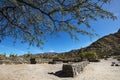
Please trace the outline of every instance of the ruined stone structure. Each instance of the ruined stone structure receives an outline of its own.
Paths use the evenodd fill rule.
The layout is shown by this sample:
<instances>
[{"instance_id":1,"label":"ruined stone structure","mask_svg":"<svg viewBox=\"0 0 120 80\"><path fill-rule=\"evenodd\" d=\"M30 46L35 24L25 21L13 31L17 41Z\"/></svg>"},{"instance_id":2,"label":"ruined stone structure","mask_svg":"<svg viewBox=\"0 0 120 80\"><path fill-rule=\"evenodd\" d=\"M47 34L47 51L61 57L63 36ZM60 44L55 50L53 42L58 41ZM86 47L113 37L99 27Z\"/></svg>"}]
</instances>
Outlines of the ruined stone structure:
<instances>
[{"instance_id":1,"label":"ruined stone structure","mask_svg":"<svg viewBox=\"0 0 120 80\"><path fill-rule=\"evenodd\" d=\"M83 71L83 70L87 65L89 62L88 61L84 61L82 62L69 64L63 64L62 71L66 76L67 77L74 77L79 74L79 73Z\"/></svg>"},{"instance_id":2,"label":"ruined stone structure","mask_svg":"<svg viewBox=\"0 0 120 80\"><path fill-rule=\"evenodd\" d=\"M30 61L31 64L36 64L36 62L35 58L31 58Z\"/></svg>"}]
</instances>

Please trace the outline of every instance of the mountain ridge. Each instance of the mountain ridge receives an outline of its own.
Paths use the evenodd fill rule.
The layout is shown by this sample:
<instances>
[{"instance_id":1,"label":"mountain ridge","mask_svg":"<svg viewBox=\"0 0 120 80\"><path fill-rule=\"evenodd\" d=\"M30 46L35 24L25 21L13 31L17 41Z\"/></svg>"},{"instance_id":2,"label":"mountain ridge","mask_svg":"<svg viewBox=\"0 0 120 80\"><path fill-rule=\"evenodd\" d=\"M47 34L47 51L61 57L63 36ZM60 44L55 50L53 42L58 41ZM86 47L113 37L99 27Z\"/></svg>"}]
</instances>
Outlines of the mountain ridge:
<instances>
[{"instance_id":1,"label":"mountain ridge","mask_svg":"<svg viewBox=\"0 0 120 80\"><path fill-rule=\"evenodd\" d=\"M62 56L69 58L74 58L79 57L80 53L83 51L88 51L95 52L99 55L101 56L116 55L120 55L120 28L117 32L104 36L101 38L97 40L88 46L84 48L71 50L71 51L59 53L59 54L56 52L51 52L53 53L49 52L47 52L40 54L42 53L34 54L35 55L50 56L54 56L55 55L56 56L57 54L57 57L62 57L60 56L64 57Z\"/></svg>"},{"instance_id":2,"label":"mountain ridge","mask_svg":"<svg viewBox=\"0 0 120 80\"><path fill-rule=\"evenodd\" d=\"M64 56L72 57L76 57L79 56L82 51L87 51L96 52L98 55L104 57L102 56L116 55L120 55L120 28L117 32L104 36L101 38L97 40L88 46L87 47L75 50L70 50L72 51L66 52L65 51Z\"/></svg>"}]
</instances>

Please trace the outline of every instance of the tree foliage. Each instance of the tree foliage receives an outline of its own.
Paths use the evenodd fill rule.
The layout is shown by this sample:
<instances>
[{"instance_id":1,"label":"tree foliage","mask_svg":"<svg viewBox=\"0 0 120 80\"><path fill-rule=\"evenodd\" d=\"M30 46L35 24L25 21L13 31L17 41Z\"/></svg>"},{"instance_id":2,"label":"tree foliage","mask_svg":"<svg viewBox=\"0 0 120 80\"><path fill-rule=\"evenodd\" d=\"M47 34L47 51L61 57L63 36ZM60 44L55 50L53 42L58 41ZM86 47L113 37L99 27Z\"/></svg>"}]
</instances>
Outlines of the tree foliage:
<instances>
[{"instance_id":1,"label":"tree foliage","mask_svg":"<svg viewBox=\"0 0 120 80\"><path fill-rule=\"evenodd\" d=\"M10 54L9 57L12 58L16 58L17 56L17 54Z\"/></svg>"},{"instance_id":2,"label":"tree foliage","mask_svg":"<svg viewBox=\"0 0 120 80\"><path fill-rule=\"evenodd\" d=\"M87 31L80 28L80 25L85 23L86 27L90 28L89 20L91 20L91 19L96 21L99 18L106 18L115 19L116 17L111 13L103 9L103 5L108 3L112 0L0 0L0 40L2 40L7 37L11 37L15 39L20 39L22 43L27 42L31 45L41 46L42 43L43 45L44 39L45 39L47 35L55 34L61 31L63 31L69 33L71 37L77 39L76 33L84 34L87 35L91 35L91 33Z\"/></svg>"}]
</instances>

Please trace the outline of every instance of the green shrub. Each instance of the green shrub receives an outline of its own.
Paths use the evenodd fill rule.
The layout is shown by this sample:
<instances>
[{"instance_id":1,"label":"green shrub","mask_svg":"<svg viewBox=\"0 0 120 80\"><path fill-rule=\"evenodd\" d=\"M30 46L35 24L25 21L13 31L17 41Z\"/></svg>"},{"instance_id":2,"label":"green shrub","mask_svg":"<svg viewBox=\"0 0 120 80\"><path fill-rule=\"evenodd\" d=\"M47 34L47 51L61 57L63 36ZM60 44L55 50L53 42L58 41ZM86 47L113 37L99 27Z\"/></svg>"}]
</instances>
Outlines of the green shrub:
<instances>
[{"instance_id":1,"label":"green shrub","mask_svg":"<svg viewBox=\"0 0 120 80\"><path fill-rule=\"evenodd\" d=\"M97 59L98 57L98 55L94 52L89 52L91 51L87 52L89 51L85 52L82 52L80 55L81 59L89 59L87 60L92 59Z\"/></svg>"}]
</instances>

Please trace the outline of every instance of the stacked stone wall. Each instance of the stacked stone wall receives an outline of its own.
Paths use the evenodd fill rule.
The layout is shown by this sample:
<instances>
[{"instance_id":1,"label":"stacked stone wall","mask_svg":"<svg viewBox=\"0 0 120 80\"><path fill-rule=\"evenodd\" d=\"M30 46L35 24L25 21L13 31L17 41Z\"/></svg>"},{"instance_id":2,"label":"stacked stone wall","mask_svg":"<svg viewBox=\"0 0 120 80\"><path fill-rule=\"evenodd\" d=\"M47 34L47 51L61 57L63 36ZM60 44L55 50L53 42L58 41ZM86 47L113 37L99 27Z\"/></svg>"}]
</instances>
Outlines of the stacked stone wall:
<instances>
[{"instance_id":1,"label":"stacked stone wall","mask_svg":"<svg viewBox=\"0 0 120 80\"><path fill-rule=\"evenodd\" d=\"M68 77L74 77L83 71L83 70L87 65L88 64L90 63L88 61L84 61L82 62L69 64L63 64L62 70L64 74Z\"/></svg>"}]
</instances>

